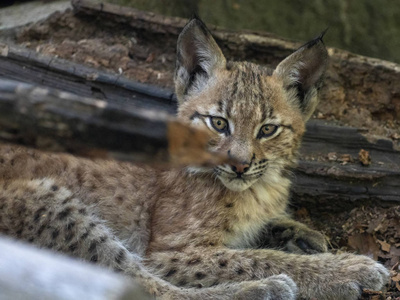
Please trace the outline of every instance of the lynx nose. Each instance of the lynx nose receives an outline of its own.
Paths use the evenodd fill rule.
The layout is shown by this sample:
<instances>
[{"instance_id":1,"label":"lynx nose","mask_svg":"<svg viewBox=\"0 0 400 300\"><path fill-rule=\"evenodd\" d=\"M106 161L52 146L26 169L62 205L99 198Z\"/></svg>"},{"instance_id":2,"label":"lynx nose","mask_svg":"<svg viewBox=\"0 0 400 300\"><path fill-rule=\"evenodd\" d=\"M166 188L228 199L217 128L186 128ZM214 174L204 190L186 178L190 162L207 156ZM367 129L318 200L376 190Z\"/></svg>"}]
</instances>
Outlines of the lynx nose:
<instances>
[{"instance_id":1,"label":"lynx nose","mask_svg":"<svg viewBox=\"0 0 400 300\"><path fill-rule=\"evenodd\" d=\"M231 165L231 167L232 171L236 172L238 174L242 174L248 171L248 170L250 166L250 164L246 163L238 163L240 164Z\"/></svg>"},{"instance_id":2,"label":"lynx nose","mask_svg":"<svg viewBox=\"0 0 400 300\"><path fill-rule=\"evenodd\" d=\"M231 150L228 150L228 157L232 159L236 160L236 162L233 162L230 166L232 171L236 173L239 178L241 177L241 175L248 171L251 165L252 160L253 160L255 156L253 153L253 156L251 160L251 162L249 162L245 159L241 159L236 155L232 155Z\"/></svg>"}]
</instances>

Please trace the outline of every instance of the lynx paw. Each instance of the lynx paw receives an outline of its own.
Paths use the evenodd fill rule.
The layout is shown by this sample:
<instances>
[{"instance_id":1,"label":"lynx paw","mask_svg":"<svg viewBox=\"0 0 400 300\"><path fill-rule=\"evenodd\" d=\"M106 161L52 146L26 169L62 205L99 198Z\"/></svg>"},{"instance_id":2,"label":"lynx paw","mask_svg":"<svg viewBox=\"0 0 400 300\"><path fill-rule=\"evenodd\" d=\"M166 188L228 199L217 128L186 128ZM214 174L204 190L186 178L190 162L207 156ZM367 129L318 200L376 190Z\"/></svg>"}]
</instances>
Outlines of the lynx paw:
<instances>
[{"instance_id":1,"label":"lynx paw","mask_svg":"<svg viewBox=\"0 0 400 300\"><path fill-rule=\"evenodd\" d=\"M327 243L326 239L324 235L317 231L313 230L307 228L307 230L300 230L294 233L293 238L287 243L287 247L288 251L292 253L307 254L313 254L325 252L327 251Z\"/></svg>"},{"instance_id":2,"label":"lynx paw","mask_svg":"<svg viewBox=\"0 0 400 300\"><path fill-rule=\"evenodd\" d=\"M294 281L287 275L282 274L280 275L272 276L266 279L262 280L249 282L245 282L246 286L241 289L233 298L239 300L249 299L256 300L260 299L265 300L295 300L297 292L297 287Z\"/></svg>"},{"instance_id":3,"label":"lynx paw","mask_svg":"<svg viewBox=\"0 0 400 300\"><path fill-rule=\"evenodd\" d=\"M334 278L328 283L328 287L324 288L321 288L321 295L313 295L318 299L331 299L354 300L359 299L364 288L377 291L381 290L388 281L389 277L389 271L384 266L365 256L348 255L344 255L345 259L341 260L339 270L333 274Z\"/></svg>"},{"instance_id":4,"label":"lynx paw","mask_svg":"<svg viewBox=\"0 0 400 300\"><path fill-rule=\"evenodd\" d=\"M364 260L364 262L360 262L349 265L346 271L347 272L354 274L354 278L358 287L359 294L355 297L347 298L350 299L358 299L361 293L363 288L374 290L378 291L382 289L384 285L388 282L389 276L389 271L382 265L366 257L362 257Z\"/></svg>"},{"instance_id":5,"label":"lynx paw","mask_svg":"<svg viewBox=\"0 0 400 300\"><path fill-rule=\"evenodd\" d=\"M304 254L313 254L325 252L327 251L327 242L325 236L319 232L311 229L305 226L299 227L288 227L284 228L278 227L273 229L274 233L278 240L280 240L279 246L283 247L283 251L284 250L291 253Z\"/></svg>"}]
</instances>

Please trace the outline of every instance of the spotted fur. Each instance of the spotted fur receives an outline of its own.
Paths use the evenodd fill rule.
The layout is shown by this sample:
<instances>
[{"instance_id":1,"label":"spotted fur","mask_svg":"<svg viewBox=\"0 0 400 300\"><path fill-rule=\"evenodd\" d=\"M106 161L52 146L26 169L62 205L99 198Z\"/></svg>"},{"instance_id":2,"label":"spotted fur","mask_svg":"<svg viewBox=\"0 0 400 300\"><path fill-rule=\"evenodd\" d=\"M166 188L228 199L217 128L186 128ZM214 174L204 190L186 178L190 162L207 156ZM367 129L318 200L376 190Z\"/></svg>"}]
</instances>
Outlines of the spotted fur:
<instances>
[{"instance_id":1,"label":"spotted fur","mask_svg":"<svg viewBox=\"0 0 400 300\"><path fill-rule=\"evenodd\" d=\"M42 247L48 248L101 265L135 278L151 293L163 299L286 299L305 298L354 300L359 297L361 288L380 289L387 280L388 272L383 266L366 257L349 254L333 255L326 252L326 243L322 235L288 218L286 212L290 186L290 169L294 167L305 125L317 102L317 93L326 67L327 55L321 36L305 45L288 57L273 70L245 62L227 62L221 51L206 27L199 19L193 19L184 27L178 41L176 77L176 91L180 104L177 118L210 133L209 150L227 154L235 162L210 168L198 168L194 167L161 171L153 168L102 160L92 161L63 154L47 154L27 149L4 145L0 146L0 232Z\"/></svg>"}]
</instances>

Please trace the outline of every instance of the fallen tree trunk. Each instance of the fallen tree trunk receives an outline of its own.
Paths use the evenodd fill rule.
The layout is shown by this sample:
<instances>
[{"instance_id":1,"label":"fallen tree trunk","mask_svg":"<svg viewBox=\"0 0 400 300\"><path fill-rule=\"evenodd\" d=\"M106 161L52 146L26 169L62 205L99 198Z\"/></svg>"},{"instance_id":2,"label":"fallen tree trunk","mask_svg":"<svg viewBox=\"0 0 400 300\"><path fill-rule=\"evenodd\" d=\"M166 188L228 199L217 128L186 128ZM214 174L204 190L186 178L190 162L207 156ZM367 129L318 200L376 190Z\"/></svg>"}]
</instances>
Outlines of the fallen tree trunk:
<instances>
[{"instance_id":1,"label":"fallen tree trunk","mask_svg":"<svg viewBox=\"0 0 400 300\"><path fill-rule=\"evenodd\" d=\"M367 140L362 131L357 129L328 125L321 121L314 121L308 124L301 153L300 165L296 172L293 198L314 201L324 201L328 203L333 199L347 201L334 201L345 205L357 200L369 200L400 201L399 179L400 159L398 148L391 140L383 139ZM53 57L42 56L32 51L0 44L0 76L11 79L43 85L68 91L82 96L101 99L127 109L148 109L173 114L176 110L176 101L171 91L165 90L128 80L122 76L107 73ZM355 55L344 51L329 49L332 63L328 73L327 83L322 95L322 102L337 101L344 101L342 95L357 95L351 102L369 97L372 104L368 106L374 111L374 105L385 98L386 107L390 108L391 102L396 103L400 85L395 83L399 76L398 65ZM273 66L297 47L299 44L267 34L248 32L233 32L209 26L227 55L236 59L246 59ZM187 20L161 16L111 4L95 4L86 0L71 1L80 16L87 17L92 15L116 22L127 24L137 30L153 33L168 34L174 41ZM361 165L358 159L358 153L363 149L369 151L373 163L367 167ZM346 162L328 159L328 154L335 152L338 157L349 154L352 159ZM365 78L375 78L367 82ZM151 150L147 157L151 160ZM387 95L391 98L386 101Z\"/></svg>"},{"instance_id":2,"label":"fallen tree trunk","mask_svg":"<svg viewBox=\"0 0 400 300\"><path fill-rule=\"evenodd\" d=\"M367 200L400 201L400 151L396 150L391 140L385 139L377 139L371 142L362 134L362 130L356 128L333 126L320 121L310 121L307 125L307 130L302 145L299 166L296 170L294 180L293 198L296 202L300 200L304 203L309 202L323 202L326 208L333 209L345 209L352 206L356 200ZM371 160L369 165L362 165L359 157L361 149L367 151Z\"/></svg>"},{"instance_id":3,"label":"fallen tree trunk","mask_svg":"<svg viewBox=\"0 0 400 300\"><path fill-rule=\"evenodd\" d=\"M160 121L175 113L177 103L171 91L166 90L128 80L122 76L110 74L61 59L47 57L28 50L0 44L3 54L0 58L0 76L7 78L31 83L36 85L23 85L3 86L2 95L16 98L17 91L27 101L39 97L34 92L38 84L54 88L59 88L78 95L79 97L55 91L44 92L52 111L58 113L57 118L63 118L70 115L81 116L82 127L77 126L76 120L71 119L73 127L87 130L84 134L79 131L68 137L61 131L49 132L49 128L36 128L31 114L19 115L18 120L13 111L0 109L3 136L3 140L20 143L46 150L54 150L54 144L60 150L88 156L99 156L159 163L168 158L168 139L166 135L167 125ZM334 207L346 206L358 200L400 201L400 152L394 149L393 142L385 138L369 142L357 128L333 126L319 120L309 122L301 150L301 159L294 178L293 199L317 202L334 203ZM371 165L367 167L361 165L358 159L358 154L361 149L369 150L372 161ZM113 128L108 139L102 127L86 126L96 118ZM114 123L110 123L110 118L102 120L108 110L112 111ZM340 156L345 154L351 157L345 165L340 160ZM102 95L103 101L82 99L82 97L94 97ZM148 120L143 112L151 112L157 119ZM337 159L328 159L328 153L336 153ZM106 109L100 113L96 103L100 103ZM88 117L88 104L95 117ZM123 130L127 125L131 126L128 133ZM9 120L8 129L4 126L5 120ZM32 120L28 125L23 125L27 120ZM87 101L94 101L90 106ZM116 139L124 141L119 143ZM206 161L210 162L209 156Z\"/></svg>"},{"instance_id":4,"label":"fallen tree trunk","mask_svg":"<svg viewBox=\"0 0 400 300\"><path fill-rule=\"evenodd\" d=\"M19 47L0 43L0 77L8 79L50 87L83 96L107 101L126 106L132 109L140 108L144 108L164 111L171 114L175 114L176 110L176 99L172 91L154 87L129 80L122 76L108 73L65 60L39 54L34 51Z\"/></svg>"},{"instance_id":5,"label":"fallen tree trunk","mask_svg":"<svg viewBox=\"0 0 400 300\"><path fill-rule=\"evenodd\" d=\"M0 139L7 142L22 144L44 150L70 152L78 155L108 159L109 158L159 164L213 164L223 162L225 158L206 152L208 137L205 133L197 131L174 120L172 116L161 110L138 108L133 109L125 106L121 106L101 100L85 98L53 89L39 87L29 84L0 79Z\"/></svg>"}]
</instances>

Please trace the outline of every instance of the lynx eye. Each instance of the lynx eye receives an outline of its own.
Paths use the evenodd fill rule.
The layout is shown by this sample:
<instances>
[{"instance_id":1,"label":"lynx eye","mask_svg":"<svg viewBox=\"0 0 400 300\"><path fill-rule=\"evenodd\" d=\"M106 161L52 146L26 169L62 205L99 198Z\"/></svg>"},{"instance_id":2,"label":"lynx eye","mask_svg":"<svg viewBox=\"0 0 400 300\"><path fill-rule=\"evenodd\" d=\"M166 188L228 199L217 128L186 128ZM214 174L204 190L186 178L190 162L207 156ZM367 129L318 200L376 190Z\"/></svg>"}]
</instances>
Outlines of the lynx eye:
<instances>
[{"instance_id":1,"label":"lynx eye","mask_svg":"<svg viewBox=\"0 0 400 300\"><path fill-rule=\"evenodd\" d=\"M277 130L279 127L279 126L271 124L265 124L267 125L263 125L260 130L258 136L258 138L263 138L272 136Z\"/></svg>"},{"instance_id":2,"label":"lynx eye","mask_svg":"<svg viewBox=\"0 0 400 300\"><path fill-rule=\"evenodd\" d=\"M218 117L210 117L210 122L213 128L217 131L221 133L224 133L228 131L228 122L224 118Z\"/></svg>"}]
</instances>

